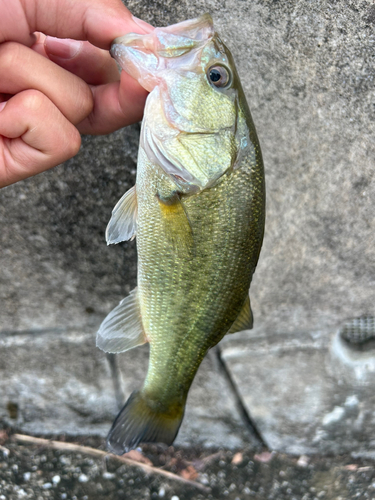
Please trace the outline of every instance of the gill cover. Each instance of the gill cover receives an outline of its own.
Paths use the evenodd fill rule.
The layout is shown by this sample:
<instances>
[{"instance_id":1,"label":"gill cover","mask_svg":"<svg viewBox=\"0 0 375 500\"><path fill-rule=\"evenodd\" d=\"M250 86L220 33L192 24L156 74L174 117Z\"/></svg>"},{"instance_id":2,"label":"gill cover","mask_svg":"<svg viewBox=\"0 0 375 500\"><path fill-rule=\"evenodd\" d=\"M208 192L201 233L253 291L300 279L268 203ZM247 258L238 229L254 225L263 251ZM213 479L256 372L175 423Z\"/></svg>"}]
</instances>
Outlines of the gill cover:
<instances>
[{"instance_id":1,"label":"gill cover","mask_svg":"<svg viewBox=\"0 0 375 500\"><path fill-rule=\"evenodd\" d=\"M246 149L250 144L244 111L241 102L243 94L231 54L215 32L210 15L206 14L201 17L164 28L157 28L147 35L128 34L115 40L110 52L124 70L137 80L150 93L147 99L141 135L141 144L151 162L160 165L173 179L181 193L190 194L212 186L228 169L233 168L242 150ZM218 80L222 72L225 77L220 86Z\"/></svg>"}]
</instances>

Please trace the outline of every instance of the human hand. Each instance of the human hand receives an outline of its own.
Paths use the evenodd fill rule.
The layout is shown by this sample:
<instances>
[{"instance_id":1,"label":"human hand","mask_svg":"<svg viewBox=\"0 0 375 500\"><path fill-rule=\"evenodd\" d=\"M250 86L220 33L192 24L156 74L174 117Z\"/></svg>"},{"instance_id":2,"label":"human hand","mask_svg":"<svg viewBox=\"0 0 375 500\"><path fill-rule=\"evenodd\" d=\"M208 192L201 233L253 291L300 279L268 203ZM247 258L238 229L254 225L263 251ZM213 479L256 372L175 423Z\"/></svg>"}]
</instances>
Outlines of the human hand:
<instances>
[{"instance_id":1,"label":"human hand","mask_svg":"<svg viewBox=\"0 0 375 500\"><path fill-rule=\"evenodd\" d=\"M141 119L147 92L124 71L120 76L116 64L109 54L108 50L113 39L127 32L145 33L151 31L152 27L134 18L119 0L11 0L0 0L0 116L0 188L48 169L68 159L77 153L81 144L80 133L105 134Z\"/></svg>"}]
</instances>

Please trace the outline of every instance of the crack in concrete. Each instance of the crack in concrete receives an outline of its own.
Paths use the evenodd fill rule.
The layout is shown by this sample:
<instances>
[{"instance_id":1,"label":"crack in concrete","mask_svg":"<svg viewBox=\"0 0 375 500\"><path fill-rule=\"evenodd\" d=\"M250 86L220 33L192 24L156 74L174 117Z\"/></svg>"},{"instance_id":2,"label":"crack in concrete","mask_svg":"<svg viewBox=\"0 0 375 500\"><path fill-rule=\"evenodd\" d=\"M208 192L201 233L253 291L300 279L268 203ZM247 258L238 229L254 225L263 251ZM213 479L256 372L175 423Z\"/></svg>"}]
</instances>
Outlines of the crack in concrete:
<instances>
[{"instance_id":1,"label":"crack in concrete","mask_svg":"<svg viewBox=\"0 0 375 500\"><path fill-rule=\"evenodd\" d=\"M224 361L221 356L220 348L216 348L215 353L218 364L218 368L227 382L229 388L236 402L236 407L239 414L255 446L263 447L267 446L255 424L243 402L241 396L235 383Z\"/></svg>"},{"instance_id":2,"label":"crack in concrete","mask_svg":"<svg viewBox=\"0 0 375 500\"><path fill-rule=\"evenodd\" d=\"M0 337L11 337L21 335L33 335L52 334L56 334L67 333L81 329L83 327L57 327L53 328L42 328L19 330L6 330L0 331Z\"/></svg>"}]
</instances>

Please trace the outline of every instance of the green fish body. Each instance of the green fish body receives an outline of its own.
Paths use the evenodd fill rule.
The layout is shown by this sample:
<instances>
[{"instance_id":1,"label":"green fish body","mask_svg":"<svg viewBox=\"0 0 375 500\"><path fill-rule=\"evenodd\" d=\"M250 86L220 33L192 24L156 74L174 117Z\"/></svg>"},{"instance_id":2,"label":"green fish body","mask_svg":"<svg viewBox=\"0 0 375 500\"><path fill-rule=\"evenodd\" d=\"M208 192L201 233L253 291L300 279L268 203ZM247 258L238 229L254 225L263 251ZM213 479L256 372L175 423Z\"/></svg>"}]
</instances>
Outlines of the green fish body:
<instances>
[{"instance_id":1,"label":"green fish body","mask_svg":"<svg viewBox=\"0 0 375 500\"><path fill-rule=\"evenodd\" d=\"M146 106L141 135L136 184L116 205L107 229L107 242L114 243L136 236L138 256L138 286L103 322L98 332L97 345L107 352L121 352L146 342L150 342L150 358L147 376L142 388L132 394L112 426L107 443L112 452L121 454L143 442L173 442L182 420L188 391L200 364L209 349L217 344L226 334L252 327L252 316L248 293L252 276L256 266L263 238L265 196L263 166L258 140L246 101L230 53L213 29L211 17L206 16L165 28L159 28L151 35L128 35L115 42L111 52L124 68L151 92Z\"/></svg>"}]
</instances>

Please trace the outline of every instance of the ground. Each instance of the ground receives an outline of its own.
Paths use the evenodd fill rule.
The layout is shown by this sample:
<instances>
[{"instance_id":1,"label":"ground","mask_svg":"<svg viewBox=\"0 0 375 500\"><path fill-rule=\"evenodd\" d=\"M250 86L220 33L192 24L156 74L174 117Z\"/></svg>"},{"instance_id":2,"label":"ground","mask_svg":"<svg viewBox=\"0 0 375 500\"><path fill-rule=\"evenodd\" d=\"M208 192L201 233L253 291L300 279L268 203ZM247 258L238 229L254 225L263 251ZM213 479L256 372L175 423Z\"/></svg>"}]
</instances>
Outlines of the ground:
<instances>
[{"instance_id":1,"label":"ground","mask_svg":"<svg viewBox=\"0 0 375 500\"><path fill-rule=\"evenodd\" d=\"M307 456L294 457L264 449L253 450L245 449L237 450L165 447L158 445L148 445L137 451L132 457L152 466L146 474L139 466L125 464L112 457L94 457L91 450L106 449L102 438L88 437L79 439L77 450L55 449L43 442L24 443L15 435L9 435L4 431L0 431L1 442L0 455L0 500L32 499L69 500L112 500L127 499L138 500L149 499L180 500L220 499L231 500L342 500L357 499L375 500L375 460L365 459L354 459L349 455L331 457ZM68 440L64 437L56 436L64 449ZM160 469L170 471L175 475L167 477L160 474ZM182 478L192 483L176 481L176 476Z\"/></svg>"}]
</instances>

